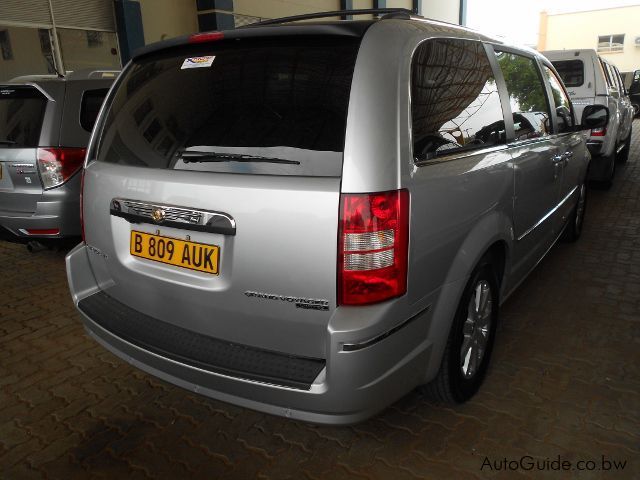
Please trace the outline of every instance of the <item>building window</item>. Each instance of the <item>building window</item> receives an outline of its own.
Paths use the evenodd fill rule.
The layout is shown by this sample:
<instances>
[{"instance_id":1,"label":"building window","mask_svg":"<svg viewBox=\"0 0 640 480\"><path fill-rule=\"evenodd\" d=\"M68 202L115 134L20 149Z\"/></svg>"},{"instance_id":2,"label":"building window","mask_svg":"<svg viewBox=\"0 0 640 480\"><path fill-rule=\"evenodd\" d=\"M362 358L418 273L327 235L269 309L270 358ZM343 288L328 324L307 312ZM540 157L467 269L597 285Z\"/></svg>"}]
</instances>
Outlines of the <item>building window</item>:
<instances>
[{"instance_id":1,"label":"building window","mask_svg":"<svg viewBox=\"0 0 640 480\"><path fill-rule=\"evenodd\" d=\"M624 34L618 34L616 35L606 35L598 37L598 46L597 50L599 53L622 52L624 48Z\"/></svg>"},{"instance_id":2,"label":"building window","mask_svg":"<svg viewBox=\"0 0 640 480\"><path fill-rule=\"evenodd\" d=\"M12 60L14 59L8 30L0 30L0 52L3 60Z\"/></svg>"}]
</instances>

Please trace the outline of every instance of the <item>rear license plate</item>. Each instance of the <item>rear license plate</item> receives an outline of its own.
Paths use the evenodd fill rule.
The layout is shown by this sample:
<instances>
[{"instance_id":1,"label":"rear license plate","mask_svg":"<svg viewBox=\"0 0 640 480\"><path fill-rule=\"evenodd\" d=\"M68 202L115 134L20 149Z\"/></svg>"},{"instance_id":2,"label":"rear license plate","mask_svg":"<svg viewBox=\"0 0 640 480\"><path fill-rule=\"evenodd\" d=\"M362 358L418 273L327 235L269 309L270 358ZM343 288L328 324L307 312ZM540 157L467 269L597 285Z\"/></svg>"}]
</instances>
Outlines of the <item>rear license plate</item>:
<instances>
[{"instance_id":1,"label":"rear license plate","mask_svg":"<svg viewBox=\"0 0 640 480\"><path fill-rule=\"evenodd\" d=\"M132 231L130 242L130 255L151 260L166 264L216 275L218 274L219 246L205 244L136 231Z\"/></svg>"}]
</instances>

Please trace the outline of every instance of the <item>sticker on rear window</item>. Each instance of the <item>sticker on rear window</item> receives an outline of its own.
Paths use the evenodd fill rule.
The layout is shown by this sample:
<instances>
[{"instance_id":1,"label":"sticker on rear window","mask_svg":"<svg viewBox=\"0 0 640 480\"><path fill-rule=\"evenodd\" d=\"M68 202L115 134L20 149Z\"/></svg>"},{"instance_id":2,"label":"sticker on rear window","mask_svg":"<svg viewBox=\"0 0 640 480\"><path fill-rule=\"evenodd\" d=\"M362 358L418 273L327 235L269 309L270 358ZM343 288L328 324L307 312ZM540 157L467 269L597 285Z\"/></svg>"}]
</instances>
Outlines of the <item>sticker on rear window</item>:
<instances>
[{"instance_id":1,"label":"sticker on rear window","mask_svg":"<svg viewBox=\"0 0 640 480\"><path fill-rule=\"evenodd\" d=\"M211 66L216 56L201 56L197 57L186 58L183 62L181 68L182 69L209 67Z\"/></svg>"}]
</instances>

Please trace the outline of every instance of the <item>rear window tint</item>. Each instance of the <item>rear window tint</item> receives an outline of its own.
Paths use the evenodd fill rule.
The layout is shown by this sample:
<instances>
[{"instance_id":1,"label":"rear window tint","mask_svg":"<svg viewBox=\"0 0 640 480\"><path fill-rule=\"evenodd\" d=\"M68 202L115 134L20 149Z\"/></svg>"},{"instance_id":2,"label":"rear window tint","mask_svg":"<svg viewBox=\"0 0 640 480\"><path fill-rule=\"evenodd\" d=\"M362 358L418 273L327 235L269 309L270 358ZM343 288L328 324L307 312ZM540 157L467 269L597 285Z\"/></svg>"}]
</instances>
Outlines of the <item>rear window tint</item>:
<instances>
[{"instance_id":1,"label":"rear window tint","mask_svg":"<svg viewBox=\"0 0 640 480\"><path fill-rule=\"evenodd\" d=\"M322 37L298 39L254 39L186 47L139 59L126 71L111 102L102 132L98 153L99 161L155 168L247 173L340 176L349 96L359 39Z\"/></svg>"},{"instance_id":2,"label":"rear window tint","mask_svg":"<svg viewBox=\"0 0 640 480\"><path fill-rule=\"evenodd\" d=\"M0 86L0 148L29 148L38 146L41 128L47 101L46 97L34 87L22 87Z\"/></svg>"},{"instance_id":3,"label":"rear window tint","mask_svg":"<svg viewBox=\"0 0 640 480\"><path fill-rule=\"evenodd\" d=\"M566 87L578 87L583 85L584 81L584 63L580 60L564 60L562 61L556 61L552 62L555 68L560 76Z\"/></svg>"},{"instance_id":4,"label":"rear window tint","mask_svg":"<svg viewBox=\"0 0 640 480\"><path fill-rule=\"evenodd\" d=\"M80 123L83 129L89 132L92 130L101 106L108 91L108 89L97 89L93 90L88 90L84 92L82 99L80 113Z\"/></svg>"}]
</instances>

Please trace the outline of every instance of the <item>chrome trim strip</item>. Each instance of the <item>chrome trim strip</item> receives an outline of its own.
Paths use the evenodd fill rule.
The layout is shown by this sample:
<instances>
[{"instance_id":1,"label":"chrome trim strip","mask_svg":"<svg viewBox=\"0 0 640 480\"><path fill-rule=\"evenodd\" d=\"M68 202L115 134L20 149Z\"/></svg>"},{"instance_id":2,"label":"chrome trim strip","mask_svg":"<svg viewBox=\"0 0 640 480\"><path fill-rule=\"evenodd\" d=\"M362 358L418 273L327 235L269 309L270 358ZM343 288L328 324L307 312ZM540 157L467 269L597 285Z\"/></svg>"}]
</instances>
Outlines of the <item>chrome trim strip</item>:
<instances>
[{"instance_id":1,"label":"chrome trim strip","mask_svg":"<svg viewBox=\"0 0 640 480\"><path fill-rule=\"evenodd\" d=\"M414 158L414 164L419 167L448 162L455 160L483 154L495 152L495 151L506 150L509 146L505 144L501 144L501 145L480 149L469 151L465 153L456 154L454 151L450 154L426 160L418 160Z\"/></svg>"},{"instance_id":2,"label":"chrome trim strip","mask_svg":"<svg viewBox=\"0 0 640 480\"><path fill-rule=\"evenodd\" d=\"M401 323L379 335L359 343L344 343L341 352L350 352L360 350L368 347L385 339L403 328L407 326L421 315L430 311L432 305L430 304L418 313Z\"/></svg>"},{"instance_id":3,"label":"chrome trim strip","mask_svg":"<svg viewBox=\"0 0 640 480\"><path fill-rule=\"evenodd\" d=\"M184 207L159 203L154 203L122 198L113 198L110 203L110 212L112 216L120 217L132 223L148 223L154 225L161 225L189 230L235 235L236 227L236 222L230 215L220 212L188 208ZM157 210L161 210L162 216L156 220L152 214Z\"/></svg>"},{"instance_id":4,"label":"chrome trim strip","mask_svg":"<svg viewBox=\"0 0 640 480\"><path fill-rule=\"evenodd\" d=\"M575 186L557 205L543 216L539 221L527 230L521 235L517 238L517 242L521 240L544 222L560 208L573 194L577 190L578 186Z\"/></svg>"}]
</instances>

